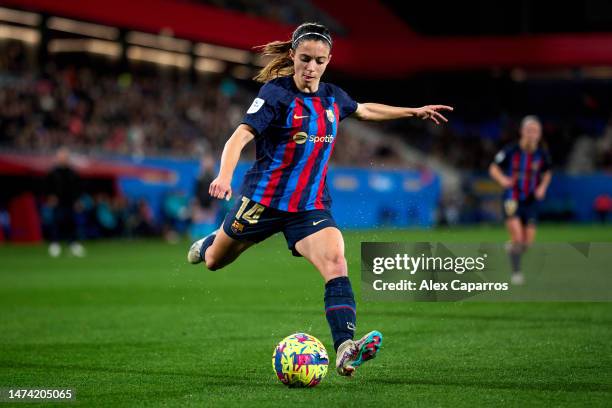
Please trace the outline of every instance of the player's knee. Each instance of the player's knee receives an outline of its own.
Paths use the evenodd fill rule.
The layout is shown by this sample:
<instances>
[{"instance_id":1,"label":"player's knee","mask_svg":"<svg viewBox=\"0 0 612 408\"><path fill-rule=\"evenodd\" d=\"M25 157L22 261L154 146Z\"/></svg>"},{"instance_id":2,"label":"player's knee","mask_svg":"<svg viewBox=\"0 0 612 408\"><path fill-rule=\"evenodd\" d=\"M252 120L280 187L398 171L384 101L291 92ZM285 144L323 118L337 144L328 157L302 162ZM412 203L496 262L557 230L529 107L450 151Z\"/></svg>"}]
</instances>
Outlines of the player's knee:
<instances>
[{"instance_id":1,"label":"player's knee","mask_svg":"<svg viewBox=\"0 0 612 408\"><path fill-rule=\"evenodd\" d=\"M325 259L325 267L327 274L335 276L346 276L348 275L346 258L345 258L343 253L339 251L326 254Z\"/></svg>"},{"instance_id":2,"label":"player's knee","mask_svg":"<svg viewBox=\"0 0 612 408\"><path fill-rule=\"evenodd\" d=\"M213 255L206 254L205 259L205 264L208 270L214 271L222 268L224 266L223 265L218 258Z\"/></svg>"}]
</instances>

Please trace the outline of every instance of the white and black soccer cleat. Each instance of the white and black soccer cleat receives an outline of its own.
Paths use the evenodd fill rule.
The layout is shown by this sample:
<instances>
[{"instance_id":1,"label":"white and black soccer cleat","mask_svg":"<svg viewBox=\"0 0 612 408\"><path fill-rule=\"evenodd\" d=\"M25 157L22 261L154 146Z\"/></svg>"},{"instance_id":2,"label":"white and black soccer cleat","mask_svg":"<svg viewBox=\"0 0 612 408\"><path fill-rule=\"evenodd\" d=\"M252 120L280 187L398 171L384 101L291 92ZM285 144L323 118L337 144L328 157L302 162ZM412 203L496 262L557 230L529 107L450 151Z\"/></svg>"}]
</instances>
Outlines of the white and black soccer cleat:
<instances>
[{"instance_id":1,"label":"white and black soccer cleat","mask_svg":"<svg viewBox=\"0 0 612 408\"><path fill-rule=\"evenodd\" d=\"M525 280L524 275L520 272L514 272L511 277L511 281L512 285L520 286L525 284Z\"/></svg>"},{"instance_id":2,"label":"white and black soccer cleat","mask_svg":"<svg viewBox=\"0 0 612 408\"><path fill-rule=\"evenodd\" d=\"M202 262L203 260L201 254L201 248L203 243L207 237L204 237L192 243L192 244L188 252L187 257L188 262L192 264L197 264Z\"/></svg>"},{"instance_id":3,"label":"white and black soccer cleat","mask_svg":"<svg viewBox=\"0 0 612 408\"><path fill-rule=\"evenodd\" d=\"M208 235L192 243L192 244L188 252L187 257L188 262L192 264L196 264L200 263L204 261L204 254L202 251L202 247L204 243L208 238L212 236L216 236L218 229Z\"/></svg>"}]
</instances>

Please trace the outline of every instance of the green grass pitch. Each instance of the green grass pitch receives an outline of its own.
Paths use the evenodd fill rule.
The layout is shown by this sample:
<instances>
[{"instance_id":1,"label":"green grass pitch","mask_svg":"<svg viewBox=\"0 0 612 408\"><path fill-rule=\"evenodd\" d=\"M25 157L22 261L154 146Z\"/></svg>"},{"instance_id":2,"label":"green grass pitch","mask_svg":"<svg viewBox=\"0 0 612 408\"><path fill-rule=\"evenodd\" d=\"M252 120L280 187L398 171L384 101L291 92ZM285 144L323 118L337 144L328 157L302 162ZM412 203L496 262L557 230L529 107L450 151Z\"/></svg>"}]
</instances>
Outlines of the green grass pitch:
<instances>
[{"instance_id":1,"label":"green grass pitch","mask_svg":"<svg viewBox=\"0 0 612 408\"><path fill-rule=\"evenodd\" d=\"M320 385L313 389L286 389L274 376L270 361L275 344L291 332L306 331L322 340L335 359L323 310L323 283L317 272L305 260L291 257L279 235L251 249L230 267L213 273L187 264L185 258L188 242L175 246L158 241L105 241L86 244L90 255L81 260L65 255L57 259L48 258L45 246L0 245L0 387L75 388L77 406L292 406L352 407L357 406L609 406L612 398L612 303L359 303L359 242L364 241L503 241L506 233L500 228L461 228L445 230L345 232L346 252L358 300L358 334L377 328L386 336L380 355L357 371L355 379L340 378L332 369ZM539 241L612 241L610 229L594 226L540 226Z\"/></svg>"}]
</instances>

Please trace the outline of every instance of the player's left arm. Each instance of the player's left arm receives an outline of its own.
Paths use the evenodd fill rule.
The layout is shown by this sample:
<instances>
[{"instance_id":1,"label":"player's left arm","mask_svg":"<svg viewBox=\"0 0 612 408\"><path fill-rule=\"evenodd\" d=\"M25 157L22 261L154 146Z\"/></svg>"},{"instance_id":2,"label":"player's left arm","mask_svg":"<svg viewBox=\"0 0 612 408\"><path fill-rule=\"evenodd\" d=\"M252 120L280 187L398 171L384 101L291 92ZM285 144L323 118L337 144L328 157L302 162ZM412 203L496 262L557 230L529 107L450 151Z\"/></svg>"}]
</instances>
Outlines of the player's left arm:
<instances>
[{"instance_id":1,"label":"player's left arm","mask_svg":"<svg viewBox=\"0 0 612 408\"><path fill-rule=\"evenodd\" d=\"M453 111L453 107L444 105L428 105L418 108L398 107L375 103L359 103L355 112L355 117L361 120L374 121L382 121L396 119L415 117L425 120L429 119L433 120L437 125L443 122L448 122L447 118L440 112L447 111Z\"/></svg>"},{"instance_id":2,"label":"player's left arm","mask_svg":"<svg viewBox=\"0 0 612 408\"><path fill-rule=\"evenodd\" d=\"M536 200L542 200L545 198L548 187L552 179L552 174L551 170L546 170L542 175L541 181L540 182L536 188L535 192L534 192Z\"/></svg>"}]
</instances>

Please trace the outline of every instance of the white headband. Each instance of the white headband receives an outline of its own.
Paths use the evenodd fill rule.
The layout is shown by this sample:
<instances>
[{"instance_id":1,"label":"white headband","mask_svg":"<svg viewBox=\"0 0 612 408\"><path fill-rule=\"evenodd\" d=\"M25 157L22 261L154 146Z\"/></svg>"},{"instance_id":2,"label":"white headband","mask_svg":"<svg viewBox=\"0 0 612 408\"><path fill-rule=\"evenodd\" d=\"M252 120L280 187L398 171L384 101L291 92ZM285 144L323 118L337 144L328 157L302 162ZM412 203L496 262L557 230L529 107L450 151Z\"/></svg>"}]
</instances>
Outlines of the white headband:
<instances>
[{"instance_id":1,"label":"white headband","mask_svg":"<svg viewBox=\"0 0 612 408\"><path fill-rule=\"evenodd\" d=\"M321 37L326 41L329 43L330 47L332 46L332 42L330 37L320 33L312 32L308 32L299 36L295 39L292 42L292 48L295 49L295 46L300 39L308 35L315 35Z\"/></svg>"}]
</instances>

